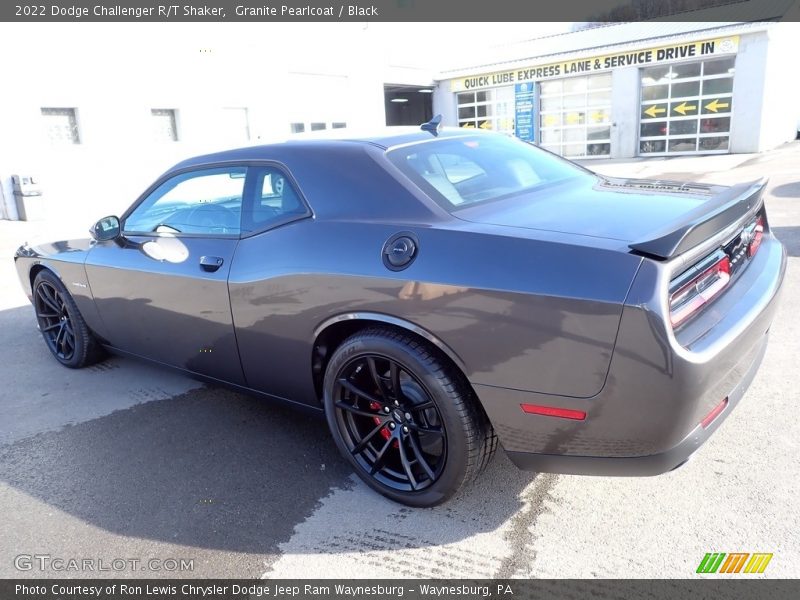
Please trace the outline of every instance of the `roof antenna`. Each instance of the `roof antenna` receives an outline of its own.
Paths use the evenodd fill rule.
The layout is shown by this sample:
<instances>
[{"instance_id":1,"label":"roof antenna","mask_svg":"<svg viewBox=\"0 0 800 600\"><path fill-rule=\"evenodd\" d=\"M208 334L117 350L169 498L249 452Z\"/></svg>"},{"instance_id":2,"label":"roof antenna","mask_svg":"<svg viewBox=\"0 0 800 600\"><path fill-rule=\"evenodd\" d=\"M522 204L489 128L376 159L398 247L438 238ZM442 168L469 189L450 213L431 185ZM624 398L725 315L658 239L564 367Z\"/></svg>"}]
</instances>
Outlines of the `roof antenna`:
<instances>
[{"instance_id":1,"label":"roof antenna","mask_svg":"<svg viewBox=\"0 0 800 600\"><path fill-rule=\"evenodd\" d=\"M441 125L442 118L442 114L437 114L429 121L421 125L420 129L428 132L435 136L438 136Z\"/></svg>"}]
</instances>

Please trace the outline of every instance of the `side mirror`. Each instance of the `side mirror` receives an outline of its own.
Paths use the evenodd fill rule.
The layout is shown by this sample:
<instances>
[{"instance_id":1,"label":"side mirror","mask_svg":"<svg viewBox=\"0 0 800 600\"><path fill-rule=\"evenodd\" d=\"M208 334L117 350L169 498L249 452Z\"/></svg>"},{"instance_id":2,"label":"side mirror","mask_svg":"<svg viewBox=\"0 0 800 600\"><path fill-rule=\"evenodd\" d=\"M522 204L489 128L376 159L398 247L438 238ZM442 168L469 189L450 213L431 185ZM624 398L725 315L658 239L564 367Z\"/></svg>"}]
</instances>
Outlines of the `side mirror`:
<instances>
[{"instance_id":1,"label":"side mirror","mask_svg":"<svg viewBox=\"0 0 800 600\"><path fill-rule=\"evenodd\" d=\"M121 236L121 226L119 218L115 216L108 216L97 221L90 230L90 233L93 238L98 241L108 241L116 239Z\"/></svg>"}]
</instances>

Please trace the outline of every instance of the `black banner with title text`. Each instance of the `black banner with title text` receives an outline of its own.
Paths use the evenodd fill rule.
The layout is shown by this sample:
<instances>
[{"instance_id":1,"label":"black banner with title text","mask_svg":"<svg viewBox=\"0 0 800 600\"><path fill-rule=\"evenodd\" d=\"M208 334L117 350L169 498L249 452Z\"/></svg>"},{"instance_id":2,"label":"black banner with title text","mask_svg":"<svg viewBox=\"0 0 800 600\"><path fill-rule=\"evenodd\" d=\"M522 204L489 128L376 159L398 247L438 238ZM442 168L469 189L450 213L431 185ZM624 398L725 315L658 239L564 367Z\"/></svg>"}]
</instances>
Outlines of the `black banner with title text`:
<instances>
[{"instance_id":1,"label":"black banner with title text","mask_svg":"<svg viewBox=\"0 0 800 600\"><path fill-rule=\"evenodd\" d=\"M358 21L413 22L513 22L524 21L615 22L659 19L671 21L714 22L747 22L771 20L800 21L800 8L797 0L672 0L668 2L649 0L561 0L557 2L538 2L515 0L349 0L342 1L288 0L210 0L171 4L164 0L96 0L24 1L0 2L0 21L21 22L222 22L226 21L247 22L335 22Z\"/></svg>"},{"instance_id":2,"label":"black banner with title text","mask_svg":"<svg viewBox=\"0 0 800 600\"><path fill-rule=\"evenodd\" d=\"M411 579L361 580L153 580L137 579L0 580L0 597L4 600L149 600L156 598L167 600L241 600L264 599L307 600L391 600L405 598L424 600L473 600L481 598L557 600L563 598L670 600L680 599L731 600L762 598L773 600L796 599L800 594L800 582L796 580L763 580L723 578L688 580L479 580L415 580Z\"/></svg>"}]
</instances>

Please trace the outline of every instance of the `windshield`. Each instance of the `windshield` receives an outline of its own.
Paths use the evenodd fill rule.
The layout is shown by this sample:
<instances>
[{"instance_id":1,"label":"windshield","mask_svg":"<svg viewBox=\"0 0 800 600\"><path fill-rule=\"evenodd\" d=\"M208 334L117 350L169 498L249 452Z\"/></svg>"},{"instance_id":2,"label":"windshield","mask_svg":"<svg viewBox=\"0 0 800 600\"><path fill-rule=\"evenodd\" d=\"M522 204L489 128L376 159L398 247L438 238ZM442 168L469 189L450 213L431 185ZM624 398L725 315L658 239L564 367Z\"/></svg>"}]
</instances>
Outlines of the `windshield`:
<instances>
[{"instance_id":1,"label":"windshield","mask_svg":"<svg viewBox=\"0 0 800 600\"><path fill-rule=\"evenodd\" d=\"M497 135L438 139L396 149L387 153L389 160L424 191L448 211L534 190L556 182L593 176L585 170L557 156L514 138Z\"/></svg>"}]
</instances>

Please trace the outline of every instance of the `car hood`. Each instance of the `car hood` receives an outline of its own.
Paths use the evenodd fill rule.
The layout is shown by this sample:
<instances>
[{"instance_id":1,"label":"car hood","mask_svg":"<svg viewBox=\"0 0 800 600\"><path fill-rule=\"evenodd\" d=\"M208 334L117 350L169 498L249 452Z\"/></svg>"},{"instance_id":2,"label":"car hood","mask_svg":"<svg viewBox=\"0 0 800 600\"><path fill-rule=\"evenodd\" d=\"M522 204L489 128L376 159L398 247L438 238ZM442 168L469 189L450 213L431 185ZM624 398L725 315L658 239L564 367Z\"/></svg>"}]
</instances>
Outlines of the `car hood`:
<instances>
[{"instance_id":1,"label":"car hood","mask_svg":"<svg viewBox=\"0 0 800 600\"><path fill-rule=\"evenodd\" d=\"M562 183L523 194L457 210L454 215L463 220L478 223L565 233L631 242L640 239L702 204L726 188L722 186L655 180L590 177Z\"/></svg>"}]
</instances>

